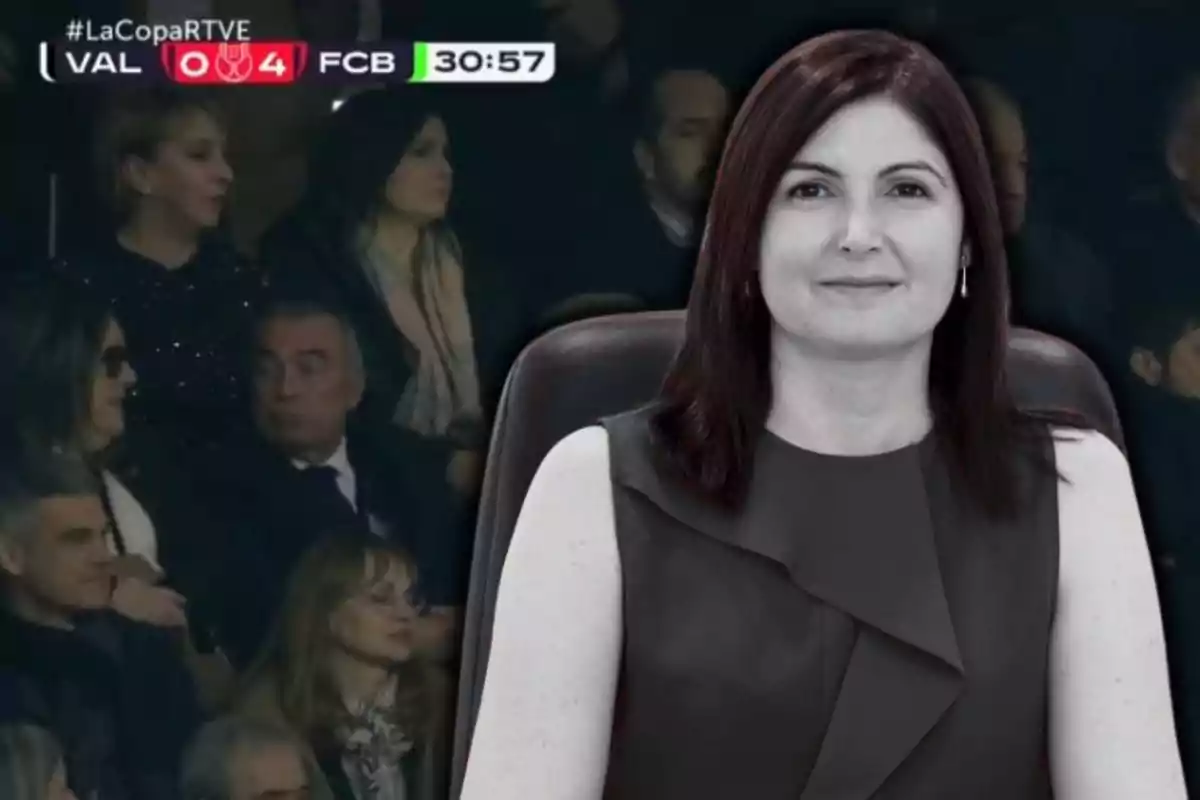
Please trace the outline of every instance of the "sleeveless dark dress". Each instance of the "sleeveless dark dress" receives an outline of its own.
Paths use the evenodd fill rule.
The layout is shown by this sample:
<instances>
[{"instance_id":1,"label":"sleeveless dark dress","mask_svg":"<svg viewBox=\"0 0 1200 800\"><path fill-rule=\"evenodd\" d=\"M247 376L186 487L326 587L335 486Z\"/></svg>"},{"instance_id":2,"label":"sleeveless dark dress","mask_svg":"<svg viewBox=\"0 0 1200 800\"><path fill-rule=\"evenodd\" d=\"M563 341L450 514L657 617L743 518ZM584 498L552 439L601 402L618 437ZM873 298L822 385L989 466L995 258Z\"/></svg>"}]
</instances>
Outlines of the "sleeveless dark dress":
<instances>
[{"instance_id":1,"label":"sleeveless dark dress","mask_svg":"<svg viewBox=\"0 0 1200 800\"><path fill-rule=\"evenodd\" d=\"M1020 473L1029 502L1016 522L993 522L959 499L933 438L879 457L836 457L804 452L767 433L760 442L748 502L734 515L709 507L656 468L645 409L604 420L610 441L616 525L624 585L624 647L605 798L611 800L1036 800L1051 798L1047 753L1047 671L1058 574L1057 486L1053 473L1031 463Z\"/></svg>"}]
</instances>

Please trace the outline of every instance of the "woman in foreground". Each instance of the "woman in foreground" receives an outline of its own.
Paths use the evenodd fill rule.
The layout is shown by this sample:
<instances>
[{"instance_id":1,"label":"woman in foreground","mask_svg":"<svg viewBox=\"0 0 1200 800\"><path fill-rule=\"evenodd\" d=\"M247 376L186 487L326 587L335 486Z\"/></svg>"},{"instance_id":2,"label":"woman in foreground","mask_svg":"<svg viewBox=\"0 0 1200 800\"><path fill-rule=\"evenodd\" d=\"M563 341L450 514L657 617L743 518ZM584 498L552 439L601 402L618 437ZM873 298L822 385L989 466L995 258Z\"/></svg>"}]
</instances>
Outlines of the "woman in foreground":
<instances>
[{"instance_id":1,"label":"woman in foreground","mask_svg":"<svg viewBox=\"0 0 1200 800\"><path fill-rule=\"evenodd\" d=\"M925 48L883 31L848 31L818 37L789 52L760 79L735 120L718 172L682 349L657 403L568 435L545 459L526 498L502 576L489 667L462 800L672 800L743 797L759 800L1108 800L1184 798L1155 586L1127 464L1111 441L1074 421L1019 413L1004 385L1008 290L1001 227L978 124L953 77Z\"/></svg>"}]
</instances>

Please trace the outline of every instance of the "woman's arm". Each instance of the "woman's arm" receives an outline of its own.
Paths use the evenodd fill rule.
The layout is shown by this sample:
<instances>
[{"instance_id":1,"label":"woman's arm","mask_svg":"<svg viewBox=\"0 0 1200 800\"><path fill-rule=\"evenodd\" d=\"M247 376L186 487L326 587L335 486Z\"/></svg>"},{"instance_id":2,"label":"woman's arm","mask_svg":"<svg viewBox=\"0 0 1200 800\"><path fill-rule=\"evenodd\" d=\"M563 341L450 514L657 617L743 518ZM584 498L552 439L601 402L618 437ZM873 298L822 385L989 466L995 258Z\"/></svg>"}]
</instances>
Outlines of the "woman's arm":
<instances>
[{"instance_id":1,"label":"woman's arm","mask_svg":"<svg viewBox=\"0 0 1200 800\"><path fill-rule=\"evenodd\" d=\"M1085 432L1055 444L1059 470L1070 484L1059 483L1060 551L1059 602L1051 646L1050 701L1050 752L1055 795L1058 800L1127 800L1133 798L1180 800L1187 797L1173 715L1163 632L1155 581L1127 462L1115 445L1099 433Z\"/></svg>"},{"instance_id":2,"label":"woman's arm","mask_svg":"<svg viewBox=\"0 0 1200 800\"><path fill-rule=\"evenodd\" d=\"M473 737L461 800L600 800L604 787L622 640L622 584L615 532L607 433L594 426L571 434L552 449L538 470L522 508L500 581L492 644L479 714Z\"/></svg>"}]
</instances>

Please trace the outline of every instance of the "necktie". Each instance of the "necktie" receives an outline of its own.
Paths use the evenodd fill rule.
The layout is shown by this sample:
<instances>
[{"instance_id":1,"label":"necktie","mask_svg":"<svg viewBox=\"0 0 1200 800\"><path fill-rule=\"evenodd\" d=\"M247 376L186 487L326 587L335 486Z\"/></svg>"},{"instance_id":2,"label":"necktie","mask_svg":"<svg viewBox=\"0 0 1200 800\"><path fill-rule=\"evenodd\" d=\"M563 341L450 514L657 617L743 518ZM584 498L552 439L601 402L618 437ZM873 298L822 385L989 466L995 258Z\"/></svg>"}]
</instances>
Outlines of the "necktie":
<instances>
[{"instance_id":1,"label":"necktie","mask_svg":"<svg viewBox=\"0 0 1200 800\"><path fill-rule=\"evenodd\" d=\"M341 494L337 482L339 474L336 468L326 465L315 465L306 467L302 471L303 478L314 490L323 491L332 490Z\"/></svg>"},{"instance_id":2,"label":"necktie","mask_svg":"<svg viewBox=\"0 0 1200 800\"><path fill-rule=\"evenodd\" d=\"M301 476L305 491L310 495L309 499L328 512L336 509L339 517L347 511L354 514L353 504L346 498L338 484L339 471L333 467L325 465L307 467L301 470Z\"/></svg>"},{"instance_id":3,"label":"necktie","mask_svg":"<svg viewBox=\"0 0 1200 800\"><path fill-rule=\"evenodd\" d=\"M295 479L288 488L293 495L289 497L294 523L284 535L283 554L284 574L290 573L301 555L322 539L355 528L357 516L352 506L341 492L337 484L339 473L336 468L324 464L296 468Z\"/></svg>"}]
</instances>

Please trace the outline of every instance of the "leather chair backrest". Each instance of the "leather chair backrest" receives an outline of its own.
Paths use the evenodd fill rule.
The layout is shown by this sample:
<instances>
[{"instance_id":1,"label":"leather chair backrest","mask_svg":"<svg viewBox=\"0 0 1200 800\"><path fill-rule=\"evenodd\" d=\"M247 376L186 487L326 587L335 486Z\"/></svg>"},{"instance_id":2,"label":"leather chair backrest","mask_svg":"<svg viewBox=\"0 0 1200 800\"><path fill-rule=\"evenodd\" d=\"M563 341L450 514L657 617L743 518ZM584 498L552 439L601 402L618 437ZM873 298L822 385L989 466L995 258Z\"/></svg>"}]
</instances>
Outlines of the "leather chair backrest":
<instances>
[{"instance_id":1,"label":"leather chair backrest","mask_svg":"<svg viewBox=\"0 0 1200 800\"><path fill-rule=\"evenodd\" d=\"M457 798L481 692L488 657L495 599L502 567L521 505L538 466L554 444L572 432L605 416L645 404L655 398L667 369L683 339L684 311L620 314L574 322L544 334L524 349L509 373L497 411L485 472L464 622L464 638L453 755L452 796ZM1068 410L1078 413L1123 448L1123 438L1110 389L1093 362L1075 347L1054 337L1027 329L1014 328L1010 337L1008 358L1009 382L1018 406L1030 410Z\"/></svg>"}]
</instances>

